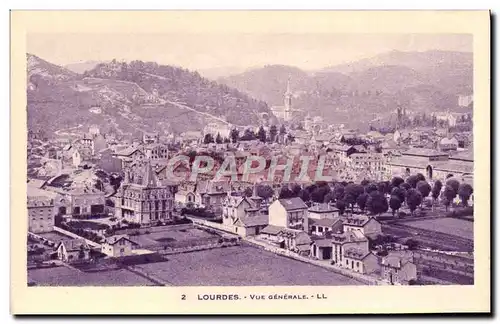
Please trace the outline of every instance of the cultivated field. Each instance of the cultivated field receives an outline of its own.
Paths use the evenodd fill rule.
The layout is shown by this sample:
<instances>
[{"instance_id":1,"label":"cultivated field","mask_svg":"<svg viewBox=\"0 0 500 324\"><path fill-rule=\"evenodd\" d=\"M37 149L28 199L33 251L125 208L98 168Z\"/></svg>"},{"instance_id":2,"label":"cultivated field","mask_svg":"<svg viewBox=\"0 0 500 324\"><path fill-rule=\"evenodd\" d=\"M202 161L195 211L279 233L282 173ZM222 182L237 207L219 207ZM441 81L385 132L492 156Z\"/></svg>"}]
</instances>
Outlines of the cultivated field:
<instances>
[{"instance_id":1,"label":"cultivated field","mask_svg":"<svg viewBox=\"0 0 500 324\"><path fill-rule=\"evenodd\" d=\"M163 231L159 232L155 232L148 234L143 234L131 236L131 239L140 245L141 247L145 247L159 245L167 245L170 243L186 242L196 240L206 240L216 238L217 236L196 228L192 227L187 229L170 229Z\"/></svg>"},{"instance_id":2,"label":"cultivated field","mask_svg":"<svg viewBox=\"0 0 500 324\"><path fill-rule=\"evenodd\" d=\"M293 285L362 285L364 284L322 268L281 256L249 246L240 246L173 255L167 257L168 261L159 263L140 265L140 268L176 286L200 286L204 285L213 286L219 285L234 286Z\"/></svg>"},{"instance_id":3,"label":"cultivated field","mask_svg":"<svg viewBox=\"0 0 500 324\"><path fill-rule=\"evenodd\" d=\"M429 230L451 235L457 236L471 240L473 240L473 222L468 221L460 219L452 218L439 218L437 219L433 219L408 222L405 222L404 225L416 228L420 228L425 230Z\"/></svg>"},{"instance_id":4,"label":"cultivated field","mask_svg":"<svg viewBox=\"0 0 500 324\"><path fill-rule=\"evenodd\" d=\"M39 286L153 286L154 284L148 280L125 269L96 272L83 272L62 266L60 267L42 269L34 269L28 271L28 282L34 282Z\"/></svg>"},{"instance_id":5,"label":"cultivated field","mask_svg":"<svg viewBox=\"0 0 500 324\"><path fill-rule=\"evenodd\" d=\"M68 240L72 238L68 236L60 233L58 232L53 231L51 232L44 233L38 234L41 236L49 240L54 242L58 242L64 240Z\"/></svg>"}]
</instances>

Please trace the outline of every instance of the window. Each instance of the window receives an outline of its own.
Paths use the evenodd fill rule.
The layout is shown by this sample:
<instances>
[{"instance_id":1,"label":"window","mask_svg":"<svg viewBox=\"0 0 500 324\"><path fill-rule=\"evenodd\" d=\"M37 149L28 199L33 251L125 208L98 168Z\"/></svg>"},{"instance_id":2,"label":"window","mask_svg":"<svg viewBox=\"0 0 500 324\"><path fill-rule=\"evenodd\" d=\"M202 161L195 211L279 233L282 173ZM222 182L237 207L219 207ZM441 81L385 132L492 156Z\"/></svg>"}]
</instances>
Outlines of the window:
<instances>
[{"instance_id":1,"label":"window","mask_svg":"<svg viewBox=\"0 0 500 324\"><path fill-rule=\"evenodd\" d=\"M351 261L351 268L354 268L354 261Z\"/></svg>"},{"instance_id":2,"label":"window","mask_svg":"<svg viewBox=\"0 0 500 324\"><path fill-rule=\"evenodd\" d=\"M356 264L356 265L359 269L360 264L359 260Z\"/></svg>"},{"instance_id":3,"label":"window","mask_svg":"<svg viewBox=\"0 0 500 324\"><path fill-rule=\"evenodd\" d=\"M345 260L347 266L349 264L348 260Z\"/></svg>"},{"instance_id":4,"label":"window","mask_svg":"<svg viewBox=\"0 0 500 324\"><path fill-rule=\"evenodd\" d=\"M126 249L122 248L121 247L120 252L124 252L125 250Z\"/></svg>"},{"instance_id":5,"label":"window","mask_svg":"<svg viewBox=\"0 0 500 324\"><path fill-rule=\"evenodd\" d=\"M312 226L312 231L316 231L316 226Z\"/></svg>"}]
</instances>

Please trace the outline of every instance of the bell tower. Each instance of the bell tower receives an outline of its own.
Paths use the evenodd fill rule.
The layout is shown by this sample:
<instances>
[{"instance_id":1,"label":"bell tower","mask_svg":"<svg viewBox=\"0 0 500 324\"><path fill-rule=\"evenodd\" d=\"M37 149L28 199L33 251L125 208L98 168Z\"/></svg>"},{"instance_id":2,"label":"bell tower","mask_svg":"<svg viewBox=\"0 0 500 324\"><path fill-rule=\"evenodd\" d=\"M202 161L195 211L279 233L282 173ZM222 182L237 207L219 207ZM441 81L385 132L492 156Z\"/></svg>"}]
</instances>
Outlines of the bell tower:
<instances>
[{"instance_id":1,"label":"bell tower","mask_svg":"<svg viewBox=\"0 0 500 324\"><path fill-rule=\"evenodd\" d=\"M284 95L284 102L285 112L284 117L285 121L287 121L291 119L292 115L292 98L293 96L290 87L290 81L291 77L290 75L287 81L287 87L286 91Z\"/></svg>"}]
</instances>

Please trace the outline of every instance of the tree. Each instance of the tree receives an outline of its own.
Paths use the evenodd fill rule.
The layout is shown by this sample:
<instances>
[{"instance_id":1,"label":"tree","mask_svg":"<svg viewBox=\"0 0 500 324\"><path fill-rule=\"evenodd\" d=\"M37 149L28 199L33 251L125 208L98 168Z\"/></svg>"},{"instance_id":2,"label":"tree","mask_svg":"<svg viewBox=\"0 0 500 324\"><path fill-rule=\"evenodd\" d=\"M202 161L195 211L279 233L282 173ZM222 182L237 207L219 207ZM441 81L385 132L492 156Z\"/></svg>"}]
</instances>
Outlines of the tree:
<instances>
[{"instance_id":1,"label":"tree","mask_svg":"<svg viewBox=\"0 0 500 324\"><path fill-rule=\"evenodd\" d=\"M395 195L390 196L389 205L392 210L392 214L394 218L396 212L401 208L402 203L399 197Z\"/></svg>"},{"instance_id":2,"label":"tree","mask_svg":"<svg viewBox=\"0 0 500 324\"><path fill-rule=\"evenodd\" d=\"M411 188L412 190L412 186L409 184L405 182L406 183L403 183L399 186L400 188L405 190L406 191L410 190Z\"/></svg>"},{"instance_id":3,"label":"tree","mask_svg":"<svg viewBox=\"0 0 500 324\"><path fill-rule=\"evenodd\" d=\"M270 198L274 195L274 191L272 187L268 185L258 185L256 189L257 193L258 196L266 200Z\"/></svg>"},{"instance_id":4,"label":"tree","mask_svg":"<svg viewBox=\"0 0 500 324\"><path fill-rule=\"evenodd\" d=\"M396 196L400 201L402 203L405 201L406 197L406 191L403 189L398 187L394 187L391 192L391 196Z\"/></svg>"},{"instance_id":5,"label":"tree","mask_svg":"<svg viewBox=\"0 0 500 324\"><path fill-rule=\"evenodd\" d=\"M288 188L286 187L282 187L279 194L279 199L293 198L293 192Z\"/></svg>"},{"instance_id":6,"label":"tree","mask_svg":"<svg viewBox=\"0 0 500 324\"><path fill-rule=\"evenodd\" d=\"M317 186L311 194L311 200L314 202L320 203L324 202L325 197L330 191L330 190L329 186Z\"/></svg>"},{"instance_id":7,"label":"tree","mask_svg":"<svg viewBox=\"0 0 500 324\"><path fill-rule=\"evenodd\" d=\"M374 191L377 191L377 185L374 183L369 183L364 189L367 194L368 194Z\"/></svg>"},{"instance_id":8,"label":"tree","mask_svg":"<svg viewBox=\"0 0 500 324\"><path fill-rule=\"evenodd\" d=\"M410 188L416 188L416 186L419 180L418 179L417 175L413 175L409 176L406 180L406 183L412 187Z\"/></svg>"},{"instance_id":9,"label":"tree","mask_svg":"<svg viewBox=\"0 0 500 324\"><path fill-rule=\"evenodd\" d=\"M222 137L221 137L220 133L217 133L217 135L215 141L217 144L221 144L223 141Z\"/></svg>"},{"instance_id":10,"label":"tree","mask_svg":"<svg viewBox=\"0 0 500 324\"><path fill-rule=\"evenodd\" d=\"M363 179L360 184L364 187L366 187L370 182L369 180L365 179Z\"/></svg>"},{"instance_id":11,"label":"tree","mask_svg":"<svg viewBox=\"0 0 500 324\"><path fill-rule=\"evenodd\" d=\"M301 191L298 196L305 202L310 201L311 197L310 199L310 194L308 190L304 189L302 190Z\"/></svg>"},{"instance_id":12,"label":"tree","mask_svg":"<svg viewBox=\"0 0 500 324\"><path fill-rule=\"evenodd\" d=\"M343 215L345 211L347 205L345 201L340 199L336 201L336 208L340 210L339 211L340 215Z\"/></svg>"},{"instance_id":13,"label":"tree","mask_svg":"<svg viewBox=\"0 0 500 324\"><path fill-rule=\"evenodd\" d=\"M233 128L230 133L230 136L233 143L236 143L239 139L239 131L235 128Z\"/></svg>"},{"instance_id":14,"label":"tree","mask_svg":"<svg viewBox=\"0 0 500 324\"><path fill-rule=\"evenodd\" d=\"M334 201L335 200L334 193L332 192L330 192L326 194L324 198L324 203L330 203Z\"/></svg>"},{"instance_id":15,"label":"tree","mask_svg":"<svg viewBox=\"0 0 500 324\"><path fill-rule=\"evenodd\" d=\"M251 197L253 195L253 191L251 187L246 187L248 188L245 188L244 192L244 196L249 197Z\"/></svg>"},{"instance_id":16,"label":"tree","mask_svg":"<svg viewBox=\"0 0 500 324\"><path fill-rule=\"evenodd\" d=\"M379 215L387 211L389 207L388 204L387 200L384 195L385 194L378 192L380 191L374 191L370 193L366 203L366 207L372 214Z\"/></svg>"},{"instance_id":17,"label":"tree","mask_svg":"<svg viewBox=\"0 0 500 324\"><path fill-rule=\"evenodd\" d=\"M240 140L247 141L254 140L256 138L253 130L249 128L246 128L243 135L240 139Z\"/></svg>"},{"instance_id":18,"label":"tree","mask_svg":"<svg viewBox=\"0 0 500 324\"><path fill-rule=\"evenodd\" d=\"M302 187L300 185L296 184L294 185L293 185L292 189L293 197L298 197L299 193L302 191Z\"/></svg>"},{"instance_id":19,"label":"tree","mask_svg":"<svg viewBox=\"0 0 500 324\"><path fill-rule=\"evenodd\" d=\"M335 201L339 200L344 198L345 188L344 186L340 184L336 184L334 188L333 193Z\"/></svg>"},{"instance_id":20,"label":"tree","mask_svg":"<svg viewBox=\"0 0 500 324\"><path fill-rule=\"evenodd\" d=\"M404 180L400 177L396 177L398 176L394 177L393 177L391 181L391 185L394 189L394 187L399 187L403 182L404 184Z\"/></svg>"},{"instance_id":21,"label":"tree","mask_svg":"<svg viewBox=\"0 0 500 324\"><path fill-rule=\"evenodd\" d=\"M434 185L432 189L432 197L434 201L434 202L438 199L441 192L442 186L443 186L441 181L439 180L437 180L434 184Z\"/></svg>"},{"instance_id":22,"label":"tree","mask_svg":"<svg viewBox=\"0 0 500 324\"><path fill-rule=\"evenodd\" d=\"M444 190L442 196L442 201L446 208L446 211L448 211L448 207L449 207L453 200L456 196L457 193L456 192L452 187L447 185Z\"/></svg>"},{"instance_id":23,"label":"tree","mask_svg":"<svg viewBox=\"0 0 500 324\"><path fill-rule=\"evenodd\" d=\"M423 198L424 198L428 197L432 189L428 182L424 181L426 180L422 180L417 183L417 190L421 193L422 197Z\"/></svg>"},{"instance_id":24,"label":"tree","mask_svg":"<svg viewBox=\"0 0 500 324\"><path fill-rule=\"evenodd\" d=\"M204 138L204 144L214 143L214 140L212 134L208 133L207 133Z\"/></svg>"},{"instance_id":25,"label":"tree","mask_svg":"<svg viewBox=\"0 0 500 324\"><path fill-rule=\"evenodd\" d=\"M454 191L455 193L455 197L457 193L458 194L459 189L460 185L459 181L455 179L450 179L446 181L446 186L450 186Z\"/></svg>"},{"instance_id":26,"label":"tree","mask_svg":"<svg viewBox=\"0 0 500 324\"><path fill-rule=\"evenodd\" d=\"M361 211L365 211L364 210L366 206L367 201L369 197L370 196L366 193L362 193L364 194L359 195L357 199L356 198L356 203L360 209Z\"/></svg>"},{"instance_id":27,"label":"tree","mask_svg":"<svg viewBox=\"0 0 500 324\"><path fill-rule=\"evenodd\" d=\"M426 179L424 175L420 173L418 173L416 174L417 182L418 184L418 181L425 181Z\"/></svg>"},{"instance_id":28,"label":"tree","mask_svg":"<svg viewBox=\"0 0 500 324\"><path fill-rule=\"evenodd\" d=\"M418 190L414 189L410 189L407 193L406 199L406 203L409 208L412 215L413 217L414 212L418 206L422 203L422 196Z\"/></svg>"},{"instance_id":29,"label":"tree","mask_svg":"<svg viewBox=\"0 0 500 324\"><path fill-rule=\"evenodd\" d=\"M266 142L266 133L263 127L264 126L261 126L258 131L258 135L257 135L259 140L264 143Z\"/></svg>"},{"instance_id":30,"label":"tree","mask_svg":"<svg viewBox=\"0 0 500 324\"><path fill-rule=\"evenodd\" d=\"M277 134L278 132L277 127L276 125L272 125L269 130L269 141L271 142L275 142L276 140Z\"/></svg>"},{"instance_id":31,"label":"tree","mask_svg":"<svg viewBox=\"0 0 500 324\"><path fill-rule=\"evenodd\" d=\"M351 206L352 212L354 211L354 204L355 204L358 197L360 195L364 193L364 189L363 186L357 184L351 183L345 187L345 193L344 200L347 204Z\"/></svg>"},{"instance_id":32,"label":"tree","mask_svg":"<svg viewBox=\"0 0 500 324\"><path fill-rule=\"evenodd\" d=\"M283 123L280 127L280 132L279 130L280 135L285 135L286 133L286 129L284 124Z\"/></svg>"},{"instance_id":33,"label":"tree","mask_svg":"<svg viewBox=\"0 0 500 324\"><path fill-rule=\"evenodd\" d=\"M385 181L381 182L380 181L377 185L377 190L382 193L385 194L389 194L391 192L390 187L390 183Z\"/></svg>"},{"instance_id":34,"label":"tree","mask_svg":"<svg viewBox=\"0 0 500 324\"><path fill-rule=\"evenodd\" d=\"M462 202L463 207L467 207L468 203L468 201L473 192L473 190L472 186L466 183L462 183L459 187L458 192L458 194Z\"/></svg>"}]
</instances>

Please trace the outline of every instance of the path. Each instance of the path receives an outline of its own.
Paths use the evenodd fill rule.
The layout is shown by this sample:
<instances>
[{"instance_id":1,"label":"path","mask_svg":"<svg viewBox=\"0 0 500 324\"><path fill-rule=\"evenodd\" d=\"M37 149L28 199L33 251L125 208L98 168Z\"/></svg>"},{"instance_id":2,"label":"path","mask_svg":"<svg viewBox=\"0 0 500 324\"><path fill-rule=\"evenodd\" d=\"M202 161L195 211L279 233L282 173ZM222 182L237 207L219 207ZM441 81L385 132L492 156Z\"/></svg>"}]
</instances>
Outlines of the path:
<instances>
[{"instance_id":1,"label":"path","mask_svg":"<svg viewBox=\"0 0 500 324\"><path fill-rule=\"evenodd\" d=\"M209 113L201 112L195 109L180 103L168 100L159 97L156 99L158 99L163 103L168 103L180 108L186 109L209 118L219 121L229 126L234 127L243 127L245 126L236 125L232 124L221 118L210 114ZM163 80L169 80L169 79L159 75L143 72L139 72L142 74L157 78Z\"/></svg>"}]
</instances>

